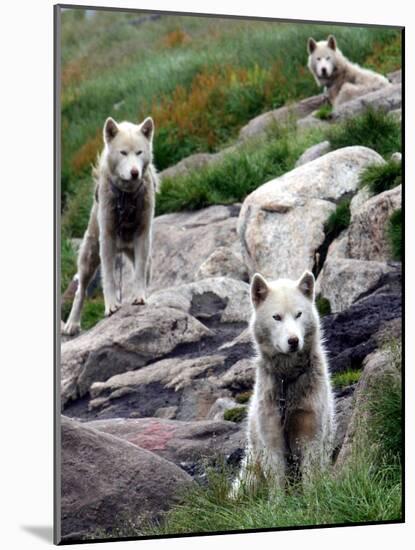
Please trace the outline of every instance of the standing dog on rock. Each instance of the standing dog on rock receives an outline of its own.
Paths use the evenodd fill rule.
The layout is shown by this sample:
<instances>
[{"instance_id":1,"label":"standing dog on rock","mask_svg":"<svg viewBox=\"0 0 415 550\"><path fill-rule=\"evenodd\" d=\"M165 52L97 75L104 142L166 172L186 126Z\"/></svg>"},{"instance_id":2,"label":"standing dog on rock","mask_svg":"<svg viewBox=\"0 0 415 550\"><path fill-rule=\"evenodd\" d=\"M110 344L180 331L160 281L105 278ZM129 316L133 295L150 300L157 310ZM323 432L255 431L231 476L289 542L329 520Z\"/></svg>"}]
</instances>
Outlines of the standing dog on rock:
<instances>
[{"instance_id":1,"label":"standing dog on rock","mask_svg":"<svg viewBox=\"0 0 415 550\"><path fill-rule=\"evenodd\" d=\"M321 338L319 320L314 301L314 275L306 271L298 281L283 279L268 283L259 273L254 275L251 286L251 298L254 310L251 322L251 328L258 355L256 359L256 381L248 412L247 450L239 476L232 485L231 496L238 495L241 484L254 489L260 477L272 476L279 486L284 486L286 480L298 480L316 467L320 468L329 464L332 452L335 425L334 414L334 403L327 364Z\"/></svg>"},{"instance_id":2,"label":"standing dog on rock","mask_svg":"<svg viewBox=\"0 0 415 550\"><path fill-rule=\"evenodd\" d=\"M317 42L312 38L308 38L308 67L317 82L318 86L324 86L331 104L336 107L347 101L388 85L389 81L383 76L371 70L362 68L357 64L350 62L337 47L335 36L330 35L326 41L321 41Z\"/></svg>"},{"instance_id":3,"label":"standing dog on rock","mask_svg":"<svg viewBox=\"0 0 415 550\"><path fill-rule=\"evenodd\" d=\"M107 118L103 130L105 146L94 172L96 184L95 195L88 226L83 238L78 257L77 289L71 311L63 332L70 335L79 331L81 312L86 290L98 267L101 262L103 288L106 316L113 314L121 305L116 296L115 265L117 253L123 252L131 261L134 267L134 297L132 303L138 305L145 304L146 288L150 275L152 223L154 215L155 195L158 185L156 171L152 163L152 144L154 132L154 124L152 118L146 118L141 124L137 125L127 122L116 123L112 118Z\"/></svg>"}]
</instances>

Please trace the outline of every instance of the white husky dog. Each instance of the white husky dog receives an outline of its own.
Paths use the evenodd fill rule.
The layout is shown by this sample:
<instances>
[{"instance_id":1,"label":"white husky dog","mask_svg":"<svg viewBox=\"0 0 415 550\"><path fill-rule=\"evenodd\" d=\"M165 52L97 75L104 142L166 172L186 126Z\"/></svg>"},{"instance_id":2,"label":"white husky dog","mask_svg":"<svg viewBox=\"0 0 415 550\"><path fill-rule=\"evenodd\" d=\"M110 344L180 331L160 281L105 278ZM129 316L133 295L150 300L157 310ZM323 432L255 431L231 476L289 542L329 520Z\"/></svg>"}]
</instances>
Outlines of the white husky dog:
<instances>
[{"instance_id":1,"label":"white husky dog","mask_svg":"<svg viewBox=\"0 0 415 550\"><path fill-rule=\"evenodd\" d=\"M335 425L334 414L334 403L326 359L322 344L318 314L314 302L314 275L306 271L298 281L283 279L268 283L259 273L254 275L251 285L251 297L253 308L251 328L258 355L256 359L256 378L254 390L249 406L246 453L239 476L232 485L231 496L236 496L242 483L254 488L259 478L271 476L282 486L288 478L298 480L315 466L321 468L329 463L332 451Z\"/></svg>"},{"instance_id":2,"label":"white husky dog","mask_svg":"<svg viewBox=\"0 0 415 550\"><path fill-rule=\"evenodd\" d=\"M329 35L327 41L321 41L317 42L312 38L308 38L308 67L315 79L318 86L324 86L331 104L336 107L349 100L388 85L389 81L383 76L371 70L362 68L357 64L350 62L337 47L336 40L333 35Z\"/></svg>"},{"instance_id":3,"label":"white husky dog","mask_svg":"<svg viewBox=\"0 0 415 550\"><path fill-rule=\"evenodd\" d=\"M100 262L102 266L103 289L106 315L111 315L121 306L116 295L115 272L115 264L117 253L122 252L133 262L135 289L132 303L138 305L144 304L146 295L146 285L150 276L152 222L154 214L155 194L158 185L156 172L152 162L152 144L154 132L154 124L152 118L147 118L139 125L128 122L117 123L109 117L104 124L104 148L94 172L96 184L95 197L86 231L78 255L77 289L71 311L63 333L74 334L79 330L81 312L86 290Z\"/></svg>"}]
</instances>

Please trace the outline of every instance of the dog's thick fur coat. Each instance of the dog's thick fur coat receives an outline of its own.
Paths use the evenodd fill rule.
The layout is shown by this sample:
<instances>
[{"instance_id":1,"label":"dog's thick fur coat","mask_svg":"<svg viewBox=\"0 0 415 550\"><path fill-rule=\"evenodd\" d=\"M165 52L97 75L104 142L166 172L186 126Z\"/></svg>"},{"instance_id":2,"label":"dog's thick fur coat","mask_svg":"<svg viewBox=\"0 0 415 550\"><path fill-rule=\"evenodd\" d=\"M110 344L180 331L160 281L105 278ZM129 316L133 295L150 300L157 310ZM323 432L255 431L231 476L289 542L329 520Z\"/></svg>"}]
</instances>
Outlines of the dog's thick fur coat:
<instances>
[{"instance_id":1,"label":"dog's thick fur coat","mask_svg":"<svg viewBox=\"0 0 415 550\"><path fill-rule=\"evenodd\" d=\"M318 86L324 86L330 102L335 108L348 101L357 97L378 89L389 84L387 78L371 70L360 67L358 64L350 62L337 47L335 36L330 35L326 41L321 41L317 42L312 38L308 38L308 67L315 79Z\"/></svg>"},{"instance_id":2,"label":"dog's thick fur coat","mask_svg":"<svg viewBox=\"0 0 415 550\"><path fill-rule=\"evenodd\" d=\"M154 216L155 194L158 185L156 172L152 162L152 143L154 132L153 120L147 117L142 124L137 125L127 122L116 123L112 118L107 118L104 127L104 149L94 170L96 188L88 225L78 254L77 289L71 311L63 333L74 334L79 330L81 312L86 290L98 267L101 262L103 290L106 316L113 314L121 305L116 295L115 272L116 255L121 252L130 259L134 267L135 293L132 304L140 305L145 303L146 286L150 276L152 220Z\"/></svg>"},{"instance_id":3,"label":"dog's thick fur coat","mask_svg":"<svg viewBox=\"0 0 415 550\"><path fill-rule=\"evenodd\" d=\"M297 281L283 279L269 283L259 274L254 275L251 286L251 298L254 310L251 322L251 329L257 350L255 387L249 404L247 435L247 447L240 474L234 483L231 493L235 497L242 483L253 489L262 476L275 478L278 485L283 486L288 478L299 479L316 467L321 468L329 463L332 451L334 428L334 404L327 364L321 338L318 314L314 302L314 276L308 271Z\"/></svg>"}]
</instances>

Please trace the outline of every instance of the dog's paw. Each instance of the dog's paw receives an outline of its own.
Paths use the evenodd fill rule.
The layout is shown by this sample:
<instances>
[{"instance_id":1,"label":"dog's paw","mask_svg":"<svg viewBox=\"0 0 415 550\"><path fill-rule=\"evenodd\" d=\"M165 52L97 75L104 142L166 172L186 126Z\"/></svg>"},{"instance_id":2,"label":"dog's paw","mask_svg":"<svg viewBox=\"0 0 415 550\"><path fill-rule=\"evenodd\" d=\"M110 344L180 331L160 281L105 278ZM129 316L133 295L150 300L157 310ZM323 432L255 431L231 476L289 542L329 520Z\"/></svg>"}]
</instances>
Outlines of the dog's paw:
<instances>
[{"instance_id":1,"label":"dog's paw","mask_svg":"<svg viewBox=\"0 0 415 550\"><path fill-rule=\"evenodd\" d=\"M132 305L136 305L141 306L146 304L145 298L143 297L138 297L133 300Z\"/></svg>"},{"instance_id":2,"label":"dog's paw","mask_svg":"<svg viewBox=\"0 0 415 550\"><path fill-rule=\"evenodd\" d=\"M61 332L63 335L72 336L80 332L80 323L71 322L67 322L64 326Z\"/></svg>"},{"instance_id":3,"label":"dog's paw","mask_svg":"<svg viewBox=\"0 0 415 550\"><path fill-rule=\"evenodd\" d=\"M114 303L113 303L106 306L105 311L105 316L108 317L109 317L115 313L121 308L120 304Z\"/></svg>"}]
</instances>

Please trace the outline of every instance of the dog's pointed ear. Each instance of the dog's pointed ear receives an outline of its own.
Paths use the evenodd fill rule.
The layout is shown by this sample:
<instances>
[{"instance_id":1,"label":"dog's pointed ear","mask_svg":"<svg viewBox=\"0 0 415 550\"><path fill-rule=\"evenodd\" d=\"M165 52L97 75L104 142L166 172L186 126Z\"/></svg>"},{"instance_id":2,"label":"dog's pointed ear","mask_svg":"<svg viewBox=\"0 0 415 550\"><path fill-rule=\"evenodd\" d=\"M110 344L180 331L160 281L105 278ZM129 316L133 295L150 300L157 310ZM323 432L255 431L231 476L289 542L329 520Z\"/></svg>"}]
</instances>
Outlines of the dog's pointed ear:
<instances>
[{"instance_id":1,"label":"dog's pointed ear","mask_svg":"<svg viewBox=\"0 0 415 550\"><path fill-rule=\"evenodd\" d=\"M313 53L317 46L317 44L315 40L311 37L308 40L308 53L311 54Z\"/></svg>"},{"instance_id":2,"label":"dog's pointed ear","mask_svg":"<svg viewBox=\"0 0 415 550\"><path fill-rule=\"evenodd\" d=\"M337 47L337 45L335 37L333 35L329 35L327 41L329 49L330 48L335 51Z\"/></svg>"},{"instance_id":3,"label":"dog's pointed ear","mask_svg":"<svg viewBox=\"0 0 415 550\"><path fill-rule=\"evenodd\" d=\"M251 285L251 299L254 307L258 307L266 298L268 294L269 290L268 284L264 277L259 274L260 273L255 273L252 280Z\"/></svg>"},{"instance_id":4,"label":"dog's pointed ear","mask_svg":"<svg viewBox=\"0 0 415 550\"><path fill-rule=\"evenodd\" d=\"M298 287L301 292L308 298L312 301L314 301L314 297L315 279L313 274L309 271L305 271L298 281Z\"/></svg>"},{"instance_id":5,"label":"dog's pointed ear","mask_svg":"<svg viewBox=\"0 0 415 550\"><path fill-rule=\"evenodd\" d=\"M151 142L154 134L154 122L152 118L151 117L147 117L143 122L140 127L140 130L145 137Z\"/></svg>"},{"instance_id":6,"label":"dog's pointed ear","mask_svg":"<svg viewBox=\"0 0 415 550\"><path fill-rule=\"evenodd\" d=\"M105 143L107 143L111 142L113 138L118 134L119 128L116 122L113 118L109 117L108 117L105 122L104 127L104 139Z\"/></svg>"}]
</instances>

